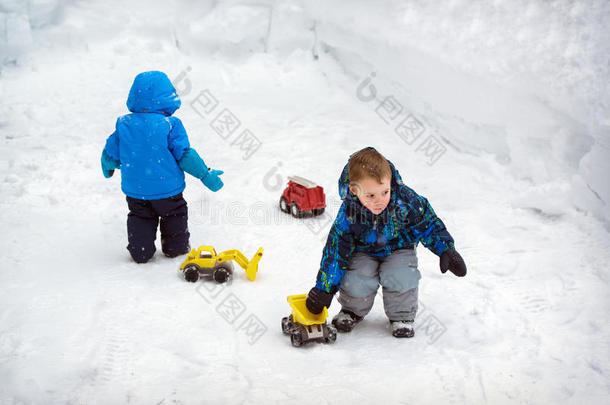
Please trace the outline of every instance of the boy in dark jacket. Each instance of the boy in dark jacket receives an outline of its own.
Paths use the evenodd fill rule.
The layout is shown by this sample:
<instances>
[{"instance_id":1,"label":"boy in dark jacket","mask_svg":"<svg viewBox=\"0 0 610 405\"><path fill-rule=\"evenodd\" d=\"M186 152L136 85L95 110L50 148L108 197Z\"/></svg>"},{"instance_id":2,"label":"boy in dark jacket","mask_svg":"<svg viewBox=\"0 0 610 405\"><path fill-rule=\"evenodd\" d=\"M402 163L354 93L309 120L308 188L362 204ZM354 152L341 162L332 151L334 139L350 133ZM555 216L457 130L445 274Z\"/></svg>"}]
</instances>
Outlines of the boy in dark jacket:
<instances>
[{"instance_id":1,"label":"boy in dark jacket","mask_svg":"<svg viewBox=\"0 0 610 405\"><path fill-rule=\"evenodd\" d=\"M117 119L115 132L108 137L101 159L103 175L110 179L115 169L121 169L121 187L126 196L129 212L127 221L128 235L128 249L134 261L145 264L154 254L157 228L160 219L161 243L163 253L170 258L189 252L189 233L187 223L187 204L182 195L185 185L184 171L199 179L212 191L217 191L224 185L219 177L223 172L218 170L210 170L194 149L190 148L188 137L181 120L171 115L180 107L181 102L172 83L163 72L151 71L138 74L131 87L127 102L128 109L132 112Z\"/></svg>"},{"instance_id":2,"label":"boy in dark jacket","mask_svg":"<svg viewBox=\"0 0 610 405\"><path fill-rule=\"evenodd\" d=\"M394 166L373 148L368 147L352 155L339 178L339 192L343 200L336 219L331 229L324 249L315 287L310 290L306 303L308 310L316 314L321 312L324 306L329 306L335 293L339 290L339 301L342 305L341 311L334 317L332 323L339 331L348 332L371 310L378 287L382 284L384 308L391 324L393 337L412 337L414 333L413 324L417 309L418 283L421 276L417 266L416 247L419 241L439 257L442 274L449 270L459 277L466 275L466 266L460 255L455 251L453 239L426 199L405 185Z\"/></svg>"}]
</instances>

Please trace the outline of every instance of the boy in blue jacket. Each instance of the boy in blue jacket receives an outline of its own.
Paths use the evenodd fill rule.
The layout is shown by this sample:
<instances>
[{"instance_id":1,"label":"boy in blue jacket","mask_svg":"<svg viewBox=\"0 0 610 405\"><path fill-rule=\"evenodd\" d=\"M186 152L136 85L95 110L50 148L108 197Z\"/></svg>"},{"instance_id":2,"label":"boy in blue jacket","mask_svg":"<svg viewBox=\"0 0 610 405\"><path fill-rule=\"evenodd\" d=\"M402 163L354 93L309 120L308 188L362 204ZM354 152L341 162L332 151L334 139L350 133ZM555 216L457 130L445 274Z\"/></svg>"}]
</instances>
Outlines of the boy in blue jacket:
<instances>
[{"instance_id":1,"label":"boy in blue jacket","mask_svg":"<svg viewBox=\"0 0 610 405\"><path fill-rule=\"evenodd\" d=\"M180 107L181 102L172 83L164 73L157 71L138 73L131 87L126 105L132 113L117 118L115 131L108 138L101 157L102 170L105 177L110 179L115 169L121 169L121 187L126 196L129 212L127 221L128 237L128 250L136 263L145 263L154 255L157 226L160 222L162 252L169 257L174 257L189 252L189 240L187 204L182 195L185 185L184 171L199 179L212 191L217 191L224 185L219 177L223 172L219 170L210 170L195 150L190 147L188 137L182 122L171 115Z\"/></svg>"},{"instance_id":2,"label":"boy in blue jacket","mask_svg":"<svg viewBox=\"0 0 610 405\"><path fill-rule=\"evenodd\" d=\"M371 310L378 287L382 285L384 308L390 321L393 337L414 337L413 324L418 306L418 283L421 276L417 266L416 247L419 241L439 257L442 274L449 270L459 277L466 275L466 265L455 249L453 239L426 199L405 185L394 166L373 148L368 147L352 155L339 178L339 192L343 202L331 229L324 249L315 287L310 290L306 302L309 311L317 314L330 304L337 290L342 309L331 321L340 332L350 332L359 321Z\"/></svg>"}]
</instances>

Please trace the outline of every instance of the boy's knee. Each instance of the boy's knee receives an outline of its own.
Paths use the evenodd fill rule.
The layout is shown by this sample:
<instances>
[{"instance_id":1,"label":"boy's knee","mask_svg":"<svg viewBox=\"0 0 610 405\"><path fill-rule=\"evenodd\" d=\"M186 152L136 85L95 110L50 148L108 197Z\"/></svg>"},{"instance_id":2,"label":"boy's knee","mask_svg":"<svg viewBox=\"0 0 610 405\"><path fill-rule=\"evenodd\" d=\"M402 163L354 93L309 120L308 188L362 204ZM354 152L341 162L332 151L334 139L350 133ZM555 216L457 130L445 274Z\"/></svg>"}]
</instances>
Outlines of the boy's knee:
<instances>
[{"instance_id":1,"label":"boy's knee","mask_svg":"<svg viewBox=\"0 0 610 405\"><path fill-rule=\"evenodd\" d=\"M150 259L150 257L145 257L147 258L142 257L138 257L138 256L132 254L132 258L135 262L139 264L143 264L147 263Z\"/></svg>"},{"instance_id":2,"label":"boy's knee","mask_svg":"<svg viewBox=\"0 0 610 405\"><path fill-rule=\"evenodd\" d=\"M390 271L382 271L380 274L380 282L385 290L395 292L404 292L418 287L419 282L421 275L417 268L409 267L397 269Z\"/></svg>"},{"instance_id":3,"label":"boy's knee","mask_svg":"<svg viewBox=\"0 0 610 405\"><path fill-rule=\"evenodd\" d=\"M138 247L128 246L128 250L130 253L133 260L137 263L145 263L149 261L153 256L156 250L153 245L153 248Z\"/></svg>"},{"instance_id":4,"label":"boy's knee","mask_svg":"<svg viewBox=\"0 0 610 405\"><path fill-rule=\"evenodd\" d=\"M373 294L375 294L379 286L379 279L376 277L363 276L349 270L344 277L341 284L341 290L353 297L360 298L367 297Z\"/></svg>"}]
</instances>

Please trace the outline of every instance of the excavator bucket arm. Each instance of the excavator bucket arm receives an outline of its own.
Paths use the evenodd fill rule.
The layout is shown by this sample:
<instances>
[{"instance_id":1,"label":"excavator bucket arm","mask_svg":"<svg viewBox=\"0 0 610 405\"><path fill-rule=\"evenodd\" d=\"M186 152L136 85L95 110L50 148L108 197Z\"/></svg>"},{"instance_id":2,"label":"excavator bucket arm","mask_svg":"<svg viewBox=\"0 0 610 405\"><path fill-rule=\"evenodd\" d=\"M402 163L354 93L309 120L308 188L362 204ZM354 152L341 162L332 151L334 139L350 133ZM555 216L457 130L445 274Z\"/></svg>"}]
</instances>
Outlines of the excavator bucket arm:
<instances>
[{"instance_id":1,"label":"excavator bucket arm","mask_svg":"<svg viewBox=\"0 0 610 405\"><path fill-rule=\"evenodd\" d=\"M263 254L264 250L261 246L255 254L252 259L248 261L245 255L244 255L238 250L229 250L219 253L216 261L220 263L226 261L233 260L239 264L246 272L247 277L252 281L255 280L258 268L258 264Z\"/></svg>"}]
</instances>

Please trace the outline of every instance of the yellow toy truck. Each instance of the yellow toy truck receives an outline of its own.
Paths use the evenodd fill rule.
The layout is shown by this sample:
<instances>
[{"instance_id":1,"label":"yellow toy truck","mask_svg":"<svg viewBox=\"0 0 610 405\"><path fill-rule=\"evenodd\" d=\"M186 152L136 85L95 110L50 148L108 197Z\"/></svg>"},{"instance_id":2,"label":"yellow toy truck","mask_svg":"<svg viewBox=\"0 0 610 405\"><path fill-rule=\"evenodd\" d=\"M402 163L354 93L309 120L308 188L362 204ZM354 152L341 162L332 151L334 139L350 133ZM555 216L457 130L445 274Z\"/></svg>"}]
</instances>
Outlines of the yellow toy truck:
<instances>
[{"instance_id":1,"label":"yellow toy truck","mask_svg":"<svg viewBox=\"0 0 610 405\"><path fill-rule=\"evenodd\" d=\"M337 330L332 326L325 323L328 316L328 312L325 306L320 314L312 314L307 308L305 304L307 295L305 294L287 296L287 300L292 309L291 315L282 319L281 325L283 334L290 335L292 345L298 347L309 341L316 341L326 343L332 343L336 340Z\"/></svg>"},{"instance_id":2,"label":"yellow toy truck","mask_svg":"<svg viewBox=\"0 0 610 405\"><path fill-rule=\"evenodd\" d=\"M200 246L199 248L191 250L186 259L181 265L180 268L186 281L190 282L194 282L198 281L200 277L210 278L219 283L225 283L233 274L233 261L237 262L245 271L247 276L251 281L255 280L258 269L258 264L263 254L263 247L259 248L250 261L238 250L234 249L216 253L214 246Z\"/></svg>"}]
</instances>

